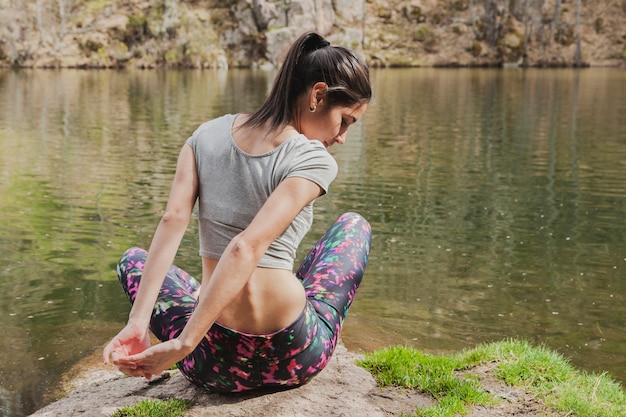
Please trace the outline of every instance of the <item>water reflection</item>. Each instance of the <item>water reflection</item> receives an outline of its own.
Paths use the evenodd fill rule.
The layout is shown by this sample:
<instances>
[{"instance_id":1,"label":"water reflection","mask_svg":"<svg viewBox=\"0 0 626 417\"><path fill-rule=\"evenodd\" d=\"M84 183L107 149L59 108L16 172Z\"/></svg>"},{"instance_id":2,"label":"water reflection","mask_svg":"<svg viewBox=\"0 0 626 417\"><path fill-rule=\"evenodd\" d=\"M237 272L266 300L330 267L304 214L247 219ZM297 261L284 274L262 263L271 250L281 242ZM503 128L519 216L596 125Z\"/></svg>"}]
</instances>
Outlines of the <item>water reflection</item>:
<instances>
[{"instance_id":1,"label":"water reflection","mask_svg":"<svg viewBox=\"0 0 626 417\"><path fill-rule=\"evenodd\" d=\"M365 288L373 294L357 307L380 331L373 345L385 345L390 338L435 350L455 349L485 340L520 336L542 341L574 357L575 362L589 369L610 369L620 377L623 354L615 355L623 318L624 222L624 125L620 122L626 93L623 73L608 71L575 72L422 70L378 73L376 102L366 118L367 175L356 184L345 183L340 195L357 197L375 223L377 241L371 263L380 267L374 283ZM606 357L596 351L611 350Z\"/></svg>"},{"instance_id":2,"label":"water reflection","mask_svg":"<svg viewBox=\"0 0 626 417\"><path fill-rule=\"evenodd\" d=\"M312 243L341 211L357 210L370 219L375 233L369 269L342 336L351 349L371 349L401 342L432 351L452 351L486 341L518 336L542 342L563 352L584 369L606 371L625 381L626 337L623 333L625 311L626 225L626 124L626 77L621 70L555 71L439 70L374 70L375 98L364 118L352 129L346 145L331 149L341 168L329 195L316 203L316 224L304 243ZM113 268L118 256L130 245L148 246L166 199L179 148L194 128L210 117L257 108L267 91L274 74L258 71L63 71L0 71L0 280L0 392L2 416L22 416L41 406L52 397L61 372L100 346L120 328L130 309L115 280ZM196 225L191 225L176 262L198 276Z\"/></svg>"}]
</instances>

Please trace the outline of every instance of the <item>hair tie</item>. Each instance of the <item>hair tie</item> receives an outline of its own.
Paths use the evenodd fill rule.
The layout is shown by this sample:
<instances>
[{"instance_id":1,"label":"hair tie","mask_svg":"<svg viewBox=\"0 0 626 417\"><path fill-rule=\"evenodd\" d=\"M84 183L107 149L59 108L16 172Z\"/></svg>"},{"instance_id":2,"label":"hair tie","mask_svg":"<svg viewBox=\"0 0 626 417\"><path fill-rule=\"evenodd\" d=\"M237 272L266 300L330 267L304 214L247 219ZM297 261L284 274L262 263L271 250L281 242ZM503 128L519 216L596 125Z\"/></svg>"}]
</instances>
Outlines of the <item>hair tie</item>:
<instances>
[{"instance_id":1,"label":"hair tie","mask_svg":"<svg viewBox=\"0 0 626 417\"><path fill-rule=\"evenodd\" d=\"M303 41L301 45L301 54L296 59L295 64L297 67L300 63L301 57L309 54L315 51L329 46L330 42L326 40L320 35L311 31Z\"/></svg>"},{"instance_id":2,"label":"hair tie","mask_svg":"<svg viewBox=\"0 0 626 417\"><path fill-rule=\"evenodd\" d=\"M318 44L317 49L320 49L326 47L330 45L330 42L322 38Z\"/></svg>"}]
</instances>

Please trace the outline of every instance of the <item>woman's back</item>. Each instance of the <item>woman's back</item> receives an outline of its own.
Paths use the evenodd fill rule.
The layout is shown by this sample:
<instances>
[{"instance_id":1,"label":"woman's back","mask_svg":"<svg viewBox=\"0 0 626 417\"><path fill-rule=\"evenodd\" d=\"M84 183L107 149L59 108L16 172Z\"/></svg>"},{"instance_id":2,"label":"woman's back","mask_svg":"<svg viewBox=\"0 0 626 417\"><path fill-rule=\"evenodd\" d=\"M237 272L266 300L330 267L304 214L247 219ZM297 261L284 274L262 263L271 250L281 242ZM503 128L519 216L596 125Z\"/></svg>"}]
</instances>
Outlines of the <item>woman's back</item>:
<instances>
[{"instance_id":1,"label":"woman's back","mask_svg":"<svg viewBox=\"0 0 626 417\"><path fill-rule=\"evenodd\" d=\"M291 271L281 269L257 268L240 294L222 312L216 321L221 325L243 333L261 335L273 333L287 326L297 319L304 309L306 299L304 289L302 285ZM213 259L203 258L203 285L209 282L218 261Z\"/></svg>"},{"instance_id":2,"label":"woman's back","mask_svg":"<svg viewBox=\"0 0 626 417\"><path fill-rule=\"evenodd\" d=\"M258 267L242 291L222 313L217 320L220 325L248 334L269 334L290 325L303 311L305 304L305 294L302 285L295 277L292 271L297 246L310 227L312 207L305 207L302 214L296 219L288 231L282 234L270 249L271 259L263 261L262 267ZM293 157L276 155L278 149L288 140L303 139L293 128L271 133L262 128L241 128L247 115L227 116L223 122L230 127L230 138L219 138L227 145L228 162L220 166L199 167L199 188L208 187L207 193L213 207L217 204L223 204L218 193L208 194L217 187L224 187L224 181L211 175L218 169L229 170L221 173L231 181L223 191L233 188L230 195L240 193L247 207L228 207L227 217L233 218L233 213L247 213L250 220L256 215L256 207L260 208L276 186L293 171ZM220 233L237 233L249 226L245 215L239 215L237 219L241 224L227 224L229 219L223 218L221 224L211 217L212 213L207 209L205 224L218 228ZM309 139L304 138L308 153L313 152L329 168L323 167L332 175L322 181L326 188L334 176L334 161L321 146L313 146L311 152ZM215 253L205 252L203 258L203 283L208 283L219 260ZM281 151L303 153L302 146L292 145ZM206 226L200 233L210 233ZM266 183L267 187L257 187L261 182ZM306 158L310 165L311 157L310 153ZM204 192L200 191L200 205ZM216 131L210 131L208 135L215 135ZM217 158L227 157L220 153ZM195 145L196 152L200 152L199 147Z\"/></svg>"}]
</instances>

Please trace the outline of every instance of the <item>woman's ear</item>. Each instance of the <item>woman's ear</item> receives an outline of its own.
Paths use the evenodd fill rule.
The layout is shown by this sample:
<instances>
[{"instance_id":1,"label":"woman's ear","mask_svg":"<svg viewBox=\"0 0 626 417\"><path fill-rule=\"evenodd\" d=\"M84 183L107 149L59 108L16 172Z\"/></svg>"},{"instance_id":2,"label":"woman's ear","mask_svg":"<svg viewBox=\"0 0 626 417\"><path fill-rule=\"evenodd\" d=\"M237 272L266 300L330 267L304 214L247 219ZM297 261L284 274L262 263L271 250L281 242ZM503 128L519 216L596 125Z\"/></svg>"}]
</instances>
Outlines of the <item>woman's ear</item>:
<instances>
[{"instance_id":1,"label":"woman's ear","mask_svg":"<svg viewBox=\"0 0 626 417\"><path fill-rule=\"evenodd\" d=\"M313 85L310 96L311 106L315 107L325 98L328 88L327 84L323 82L318 82Z\"/></svg>"}]
</instances>

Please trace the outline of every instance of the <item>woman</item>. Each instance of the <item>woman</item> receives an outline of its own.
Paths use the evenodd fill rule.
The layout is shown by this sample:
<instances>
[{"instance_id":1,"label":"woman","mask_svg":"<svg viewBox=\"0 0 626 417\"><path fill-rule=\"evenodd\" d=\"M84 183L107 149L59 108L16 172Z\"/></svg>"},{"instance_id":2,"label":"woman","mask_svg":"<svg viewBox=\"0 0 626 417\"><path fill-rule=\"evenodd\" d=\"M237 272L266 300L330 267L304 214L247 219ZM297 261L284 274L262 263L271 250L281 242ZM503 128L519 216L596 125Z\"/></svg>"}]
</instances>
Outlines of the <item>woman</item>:
<instances>
[{"instance_id":1,"label":"woman","mask_svg":"<svg viewBox=\"0 0 626 417\"><path fill-rule=\"evenodd\" d=\"M325 149L335 143L344 144L347 129L362 116L372 95L366 65L346 48L332 46L317 33L305 33L291 46L268 98L256 113L223 116L200 126L181 149L165 213L159 224L148 252L138 248L128 249L118 264L118 278L133 305L126 325L103 350L104 363L113 363L126 375L152 377L175 364L190 381L218 392L236 392L267 386L290 387L306 383L327 364L336 345L341 326L361 280L368 257L371 234L369 224L356 213L343 214L311 251L294 275L292 271L297 246L311 226L313 200L326 193L337 172L336 162ZM202 286L181 269L171 266L197 200L199 205L200 253L202 261ZM149 328L162 343L150 346Z\"/></svg>"}]
</instances>

